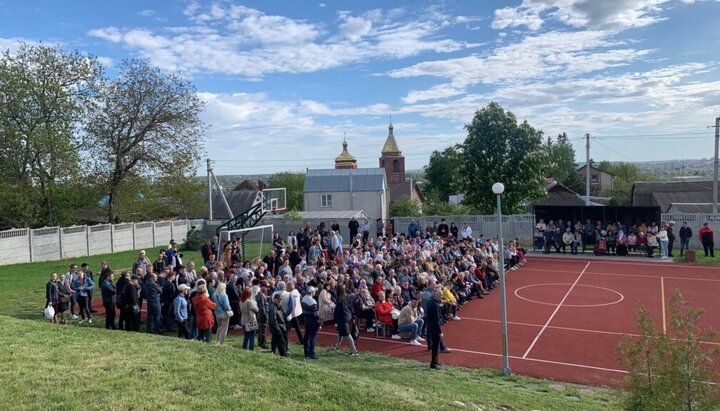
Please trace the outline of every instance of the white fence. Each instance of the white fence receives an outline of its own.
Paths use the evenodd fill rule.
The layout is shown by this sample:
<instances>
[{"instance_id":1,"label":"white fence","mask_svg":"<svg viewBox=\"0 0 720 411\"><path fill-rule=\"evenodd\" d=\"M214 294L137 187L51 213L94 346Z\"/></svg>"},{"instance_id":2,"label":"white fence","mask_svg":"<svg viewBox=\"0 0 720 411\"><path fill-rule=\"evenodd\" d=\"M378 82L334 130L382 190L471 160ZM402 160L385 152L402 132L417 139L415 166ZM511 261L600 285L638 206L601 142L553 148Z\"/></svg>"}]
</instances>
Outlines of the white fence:
<instances>
[{"instance_id":1,"label":"white fence","mask_svg":"<svg viewBox=\"0 0 720 411\"><path fill-rule=\"evenodd\" d=\"M116 252L167 245L172 238L179 243L184 242L185 237L191 226L196 226L198 230L203 230L204 220L177 220L170 221L111 224L105 224L92 226L48 227L36 229L23 228L0 231L0 265L46 261Z\"/></svg>"}]
</instances>

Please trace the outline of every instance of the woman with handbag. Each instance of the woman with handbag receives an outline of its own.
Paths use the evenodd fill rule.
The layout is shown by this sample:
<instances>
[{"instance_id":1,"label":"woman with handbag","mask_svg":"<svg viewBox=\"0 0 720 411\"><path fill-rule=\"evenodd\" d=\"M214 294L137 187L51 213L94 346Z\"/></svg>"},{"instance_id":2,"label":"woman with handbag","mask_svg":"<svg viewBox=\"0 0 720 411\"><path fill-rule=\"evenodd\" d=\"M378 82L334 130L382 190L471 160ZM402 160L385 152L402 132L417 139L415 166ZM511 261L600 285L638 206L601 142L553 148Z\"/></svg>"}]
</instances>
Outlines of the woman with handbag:
<instances>
[{"instance_id":1,"label":"woman with handbag","mask_svg":"<svg viewBox=\"0 0 720 411\"><path fill-rule=\"evenodd\" d=\"M251 288L245 288L241 295L240 304L241 320L244 331L242 348L246 350L254 351L255 343L255 336L258 326L256 314L260 311L256 302L252 297L252 292Z\"/></svg>"},{"instance_id":2,"label":"woman with handbag","mask_svg":"<svg viewBox=\"0 0 720 411\"><path fill-rule=\"evenodd\" d=\"M216 305L214 312L217 323L217 334L218 344L223 345L227 335L230 319L234 314L231 308L228 296L226 292L227 284L222 282L218 284L212 298Z\"/></svg>"}]
</instances>

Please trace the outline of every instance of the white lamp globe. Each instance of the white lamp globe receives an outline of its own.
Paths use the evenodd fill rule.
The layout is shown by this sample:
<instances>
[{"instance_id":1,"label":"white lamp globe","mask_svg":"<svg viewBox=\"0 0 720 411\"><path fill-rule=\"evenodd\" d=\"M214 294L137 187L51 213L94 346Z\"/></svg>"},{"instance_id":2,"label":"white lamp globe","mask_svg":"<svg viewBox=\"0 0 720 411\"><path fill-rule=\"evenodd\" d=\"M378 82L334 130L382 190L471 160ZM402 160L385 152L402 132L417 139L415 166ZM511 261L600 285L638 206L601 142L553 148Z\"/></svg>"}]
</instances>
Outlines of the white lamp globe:
<instances>
[{"instance_id":1,"label":"white lamp globe","mask_svg":"<svg viewBox=\"0 0 720 411\"><path fill-rule=\"evenodd\" d=\"M495 182L492 187L492 191L495 195L499 195L503 194L505 188L503 184L499 182Z\"/></svg>"}]
</instances>

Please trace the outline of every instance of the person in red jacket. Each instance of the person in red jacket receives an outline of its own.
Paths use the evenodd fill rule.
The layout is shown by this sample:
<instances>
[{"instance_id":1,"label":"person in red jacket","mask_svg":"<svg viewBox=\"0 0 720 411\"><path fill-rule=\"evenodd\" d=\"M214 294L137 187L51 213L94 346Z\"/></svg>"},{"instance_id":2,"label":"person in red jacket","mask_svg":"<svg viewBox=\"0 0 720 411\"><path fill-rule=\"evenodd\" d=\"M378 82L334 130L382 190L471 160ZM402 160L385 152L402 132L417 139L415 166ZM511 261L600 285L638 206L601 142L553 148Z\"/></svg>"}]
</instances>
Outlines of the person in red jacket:
<instances>
[{"instance_id":1,"label":"person in red jacket","mask_svg":"<svg viewBox=\"0 0 720 411\"><path fill-rule=\"evenodd\" d=\"M208 343L211 343L212 329L214 322L213 312L217 305L208 297L207 286L204 284L199 284L197 288L196 295L193 297L192 302L195 313L196 320L196 324L198 331L198 340L204 340Z\"/></svg>"},{"instance_id":2,"label":"person in red jacket","mask_svg":"<svg viewBox=\"0 0 720 411\"><path fill-rule=\"evenodd\" d=\"M708 254L714 258L714 233L712 227L711 228L707 222L703 224L703 227L699 231L699 236L703 246L705 255L707 258Z\"/></svg>"},{"instance_id":3,"label":"person in red jacket","mask_svg":"<svg viewBox=\"0 0 720 411\"><path fill-rule=\"evenodd\" d=\"M386 296L384 291L378 292L378 301L376 302L375 309L377 317L378 322L387 326L392 326L392 339L401 339L401 337L398 333L398 323L397 318L393 318L392 313L394 307L392 303L386 300Z\"/></svg>"},{"instance_id":4,"label":"person in red jacket","mask_svg":"<svg viewBox=\"0 0 720 411\"><path fill-rule=\"evenodd\" d=\"M380 275L376 278L376 279L372 286L371 291L371 295L377 302L378 298L378 295L382 292L384 292L384 276Z\"/></svg>"}]
</instances>

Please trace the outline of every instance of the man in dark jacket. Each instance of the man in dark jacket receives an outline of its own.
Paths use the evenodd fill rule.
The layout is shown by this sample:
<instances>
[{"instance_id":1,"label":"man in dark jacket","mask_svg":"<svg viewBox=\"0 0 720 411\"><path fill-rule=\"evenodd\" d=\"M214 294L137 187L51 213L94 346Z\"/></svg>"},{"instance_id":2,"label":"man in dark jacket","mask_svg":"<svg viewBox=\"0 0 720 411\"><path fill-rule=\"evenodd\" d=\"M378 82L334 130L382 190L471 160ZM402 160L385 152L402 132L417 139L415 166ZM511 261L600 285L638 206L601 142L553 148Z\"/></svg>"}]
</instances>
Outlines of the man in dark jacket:
<instances>
[{"instance_id":1,"label":"man in dark jacket","mask_svg":"<svg viewBox=\"0 0 720 411\"><path fill-rule=\"evenodd\" d=\"M433 295L433 299L428 302L426 315L427 325L427 336L428 344L432 351L430 368L435 369L439 369L440 365L438 361L438 353L440 345L439 343L442 336L442 316L441 312L442 290L436 289Z\"/></svg>"},{"instance_id":2,"label":"man in dark jacket","mask_svg":"<svg viewBox=\"0 0 720 411\"><path fill-rule=\"evenodd\" d=\"M687 222L683 222L681 227L679 231L680 243L680 257L684 257L684 251L689 249L689 242L693 235L692 230L688 225Z\"/></svg>"},{"instance_id":3,"label":"man in dark jacket","mask_svg":"<svg viewBox=\"0 0 720 411\"><path fill-rule=\"evenodd\" d=\"M675 222L671 220L668 224L666 231L667 231L668 243L668 257L674 257L672 253L674 244L676 237L674 232L674 228Z\"/></svg>"},{"instance_id":4,"label":"man in dark jacket","mask_svg":"<svg viewBox=\"0 0 720 411\"><path fill-rule=\"evenodd\" d=\"M160 334L160 324L161 304L160 297L162 293L162 289L158 283L156 274L152 273L147 276L143 289L144 295L147 302L146 332L149 333Z\"/></svg>"},{"instance_id":5,"label":"man in dark jacket","mask_svg":"<svg viewBox=\"0 0 720 411\"><path fill-rule=\"evenodd\" d=\"M284 357L288 356L286 341L287 341L287 332L282 307L282 296L280 293L276 293L273 297L268 313L270 330L272 335L271 345L273 353L277 350L278 354Z\"/></svg>"},{"instance_id":6,"label":"man in dark jacket","mask_svg":"<svg viewBox=\"0 0 720 411\"><path fill-rule=\"evenodd\" d=\"M349 243L352 245L353 242L357 236L359 228L359 222L353 216L348 224L348 227L350 235L349 236Z\"/></svg>"},{"instance_id":7,"label":"man in dark jacket","mask_svg":"<svg viewBox=\"0 0 720 411\"><path fill-rule=\"evenodd\" d=\"M260 285L260 289L255 298L258 309L256 316L258 323L257 335L258 337L258 346L264 349L268 349L266 338L266 333L268 321L268 314L267 310L268 306L267 301L267 292L268 288L264 280L260 281L256 279L253 282L255 286L256 281Z\"/></svg>"},{"instance_id":8,"label":"man in dark jacket","mask_svg":"<svg viewBox=\"0 0 720 411\"><path fill-rule=\"evenodd\" d=\"M174 280L176 275L174 271L168 270L162 286L162 292L160 297L161 307L161 321L166 331L170 332L174 332L173 304L177 291L177 286Z\"/></svg>"},{"instance_id":9,"label":"man in dark jacket","mask_svg":"<svg viewBox=\"0 0 720 411\"><path fill-rule=\"evenodd\" d=\"M130 279L128 283L123 286L122 301L123 306L121 315L124 320L125 330L128 331L139 331L139 311L138 298L139 294L137 289L139 278L134 274Z\"/></svg>"},{"instance_id":10,"label":"man in dark jacket","mask_svg":"<svg viewBox=\"0 0 720 411\"><path fill-rule=\"evenodd\" d=\"M105 311L105 329L117 329L115 322L115 312L116 288L113 284L113 272L105 273L105 275L101 285L101 292L103 304Z\"/></svg>"},{"instance_id":11,"label":"man in dark jacket","mask_svg":"<svg viewBox=\"0 0 720 411\"><path fill-rule=\"evenodd\" d=\"M445 219L443 218L438 226L437 230L437 234L438 236L443 238L447 238L449 234L449 228L447 224Z\"/></svg>"}]
</instances>

